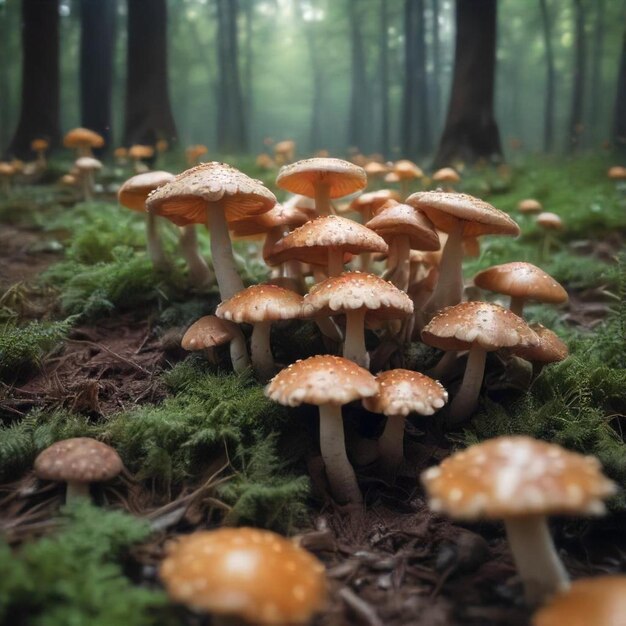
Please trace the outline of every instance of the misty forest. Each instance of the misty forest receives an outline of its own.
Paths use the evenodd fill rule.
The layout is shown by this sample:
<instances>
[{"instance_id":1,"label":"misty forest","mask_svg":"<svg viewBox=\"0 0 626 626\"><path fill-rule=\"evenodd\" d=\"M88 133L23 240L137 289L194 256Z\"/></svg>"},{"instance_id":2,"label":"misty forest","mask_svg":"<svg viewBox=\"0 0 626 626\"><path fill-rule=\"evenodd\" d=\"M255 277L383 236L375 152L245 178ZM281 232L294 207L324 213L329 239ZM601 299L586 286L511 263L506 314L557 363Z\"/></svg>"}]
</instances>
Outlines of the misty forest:
<instances>
[{"instance_id":1,"label":"misty forest","mask_svg":"<svg viewBox=\"0 0 626 626\"><path fill-rule=\"evenodd\" d=\"M0 0L0 626L294 626L623 626L626 622L626 9L625 0Z\"/></svg>"}]
</instances>

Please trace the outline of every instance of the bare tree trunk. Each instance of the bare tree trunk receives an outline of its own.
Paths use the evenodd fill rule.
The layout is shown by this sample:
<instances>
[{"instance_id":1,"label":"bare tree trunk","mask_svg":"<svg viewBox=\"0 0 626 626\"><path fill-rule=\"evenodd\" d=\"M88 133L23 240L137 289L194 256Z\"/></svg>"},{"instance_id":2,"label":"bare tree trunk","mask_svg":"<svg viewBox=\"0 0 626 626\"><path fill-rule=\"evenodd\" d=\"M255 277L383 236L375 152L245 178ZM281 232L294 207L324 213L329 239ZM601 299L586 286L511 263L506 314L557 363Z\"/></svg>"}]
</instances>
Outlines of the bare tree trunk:
<instances>
[{"instance_id":1,"label":"bare tree trunk","mask_svg":"<svg viewBox=\"0 0 626 626\"><path fill-rule=\"evenodd\" d=\"M441 90L440 86L442 66L441 65L441 49L439 21L440 17L440 13L439 0L432 0L432 4L431 8L432 14L432 54L433 74L430 86L431 94L431 99L433 104L432 111L432 122L435 129L439 129L440 121L442 116L440 112L441 106Z\"/></svg>"},{"instance_id":2,"label":"bare tree trunk","mask_svg":"<svg viewBox=\"0 0 626 626\"><path fill-rule=\"evenodd\" d=\"M600 138L599 133L605 132L600 126L600 114L602 98L602 62L604 50L605 20L605 0L595 0L596 4L596 11L593 38L593 45L591 65L591 75L589 120L587 138L595 142Z\"/></svg>"},{"instance_id":3,"label":"bare tree trunk","mask_svg":"<svg viewBox=\"0 0 626 626\"><path fill-rule=\"evenodd\" d=\"M166 0L150 0L150 10L146 11L145 0L127 0L128 14L127 18L128 28L126 94L124 144L130 145L135 143L153 145L160 139L165 139L171 143L176 140L177 134L174 120L171 109L168 88L167 53L167 9Z\"/></svg>"},{"instance_id":4,"label":"bare tree trunk","mask_svg":"<svg viewBox=\"0 0 626 626\"><path fill-rule=\"evenodd\" d=\"M498 127L494 115L495 64L497 0L456 0L456 41L454 75L446 123L435 160L436 167L452 163L456 158L470 163L481 157L491 159L503 157Z\"/></svg>"},{"instance_id":5,"label":"bare tree trunk","mask_svg":"<svg viewBox=\"0 0 626 626\"><path fill-rule=\"evenodd\" d=\"M9 148L9 153L20 158L29 159L34 156L30 148L31 141L36 138L47 138L53 145L58 142L60 133L59 78L59 13L58 0L22 0L22 49L23 53L21 103L19 122Z\"/></svg>"},{"instance_id":6,"label":"bare tree trunk","mask_svg":"<svg viewBox=\"0 0 626 626\"><path fill-rule=\"evenodd\" d=\"M623 35L621 54L619 66L616 100L615 104L613 136L614 144L619 154L626 159L626 28Z\"/></svg>"},{"instance_id":7,"label":"bare tree trunk","mask_svg":"<svg viewBox=\"0 0 626 626\"><path fill-rule=\"evenodd\" d=\"M370 129L369 111L370 99L368 92L368 85L365 54L361 29L362 16L357 6L357 0L348 0L348 9L351 45L351 86L350 107L348 127L348 145L357 147L364 151L369 148L367 136Z\"/></svg>"},{"instance_id":8,"label":"bare tree trunk","mask_svg":"<svg viewBox=\"0 0 626 626\"><path fill-rule=\"evenodd\" d=\"M580 145L580 140L584 129L583 122L583 113L586 59L586 47L584 27L585 14L582 0L573 0L574 16L575 21L574 36L574 53L573 82L571 106L571 111L568 129L568 150L572 152L577 150Z\"/></svg>"},{"instance_id":9,"label":"bare tree trunk","mask_svg":"<svg viewBox=\"0 0 626 626\"><path fill-rule=\"evenodd\" d=\"M244 54L244 87L245 109L245 115L248 122L247 128L248 132L248 140L250 141L252 134L253 106L253 61L254 57L252 48L253 32L254 6L254 0L244 0L245 31Z\"/></svg>"},{"instance_id":10,"label":"bare tree trunk","mask_svg":"<svg viewBox=\"0 0 626 626\"><path fill-rule=\"evenodd\" d=\"M546 64L546 88L544 110L544 150L548 152L552 151L554 144L554 117L555 95L555 74L554 57L552 41L552 25L547 4L547 0L540 0L540 6L541 10Z\"/></svg>"},{"instance_id":11,"label":"bare tree trunk","mask_svg":"<svg viewBox=\"0 0 626 626\"><path fill-rule=\"evenodd\" d=\"M81 0L80 9L81 31L80 66L81 125L95 131L104 137L106 147L110 142L112 130L111 107L111 98L113 82L113 56L116 13L116 0Z\"/></svg>"},{"instance_id":12,"label":"bare tree trunk","mask_svg":"<svg viewBox=\"0 0 626 626\"><path fill-rule=\"evenodd\" d=\"M380 97L380 150L387 159L390 153L390 117L389 94L389 50L388 31L389 27L388 4L388 0L380 0L379 47L379 75Z\"/></svg>"},{"instance_id":13,"label":"bare tree trunk","mask_svg":"<svg viewBox=\"0 0 626 626\"><path fill-rule=\"evenodd\" d=\"M0 99L0 155L1 155L9 140L10 112L9 97L11 86L8 63L0 63L0 93L4 95ZM8 60L9 22L8 8L6 4L0 4L0 58Z\"/></svg>"}]
</instances>

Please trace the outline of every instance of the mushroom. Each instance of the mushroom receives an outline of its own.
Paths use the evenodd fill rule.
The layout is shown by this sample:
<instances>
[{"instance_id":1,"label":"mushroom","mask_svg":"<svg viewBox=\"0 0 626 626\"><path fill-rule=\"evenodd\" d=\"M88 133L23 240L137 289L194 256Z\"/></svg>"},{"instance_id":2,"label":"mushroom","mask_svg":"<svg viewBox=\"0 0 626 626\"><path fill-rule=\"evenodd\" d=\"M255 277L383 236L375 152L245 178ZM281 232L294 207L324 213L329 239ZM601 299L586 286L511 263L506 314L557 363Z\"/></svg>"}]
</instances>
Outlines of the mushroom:
<instances>
[{"instance_id":1,"label":"mushroom","mask_svg":"<svg viewBox=\"0 0 626 626\"><path fill-rule=\"evenodd\" d=\"M492 439L457 453L443 461L440 466L428 469L422 475L422 481L430 500L430 508L436 512L443 512L455 519L470 521L480 519L503 519L512 555L525 588L527 601L533 604L540 602L556 592L567 588L569 583L567 574L554 548L546 521L547 515L597 515L605 512L603 500L616 492L616 486L602 474L597 458L568 451L557 445L535 440L524 435Z\"/></svg>"},{"instance_id":2,"label":"mushroom","mask_svg":"<svg viewBox=\"0 0 626 626\"><path fill-rule=\"evenodd\" d=\"M11 191L11 180L16 173L16 169L12 164L5 162L0 162L0 188L3 194L8 196Z\"/></svg>"},{"instance_id":3,"label":"mushroom","mask_svg":"<svg viewBox=\"0 0 626 626\"><path fill-rule=\"evenodd\" d=\"M94 181L94 173L102 168L102 163L98 160L92 157L84 156L79 158L75 161L75 165L78 170L79 169L83 193L83 199L90 202L93 198L95 184Z\"/></svg>"},{"instance_id":4,"label":"mushroom","mask_svg":"<svg viewBox=\"0 0 626 626\"><path fill-rule=\"evenodd\" d=\"M362 497L354 472L346 454L341 406L358 399L374 396L378 390L378 384L374 376L351 361L337 356L322 355L295 362L277 374L266 387L265 394L274 401L287 406L298 406L304 403L318 405L320 418L320 448L330 486L335 497L342 503L362 504Z\"/></svg>"},{"instance_id":5,"label":"mushroom","mask_svg":"<svg viewBox=\"0 0 626 626\"><path fill-rule=\"evenodd\" d=\"M612 180L621 181L626 180L626 167L622 166L613 166L609 168L607 173L607 177Z\"/></svg>"},{"instance_id":6,"label":"mushroom","mask_svg":"<svg viewBox=\"0 0 626 626\"><path fill-rule=\"evenodd\" d=\"M199 162L201 157L208 154L208 149L205 145L201 144L195 144L197 145L192 145L186 148L185 153L186 158L187 162L190 167L197 165Z\"/></svg>"},{"instance_id":7,"label":"mushroom","mask_svg":"<svg viewBox=\"0 0 626 626\"><path fill-rule=\"evenodd\" d=\"M473 301L442 309L422 330L421 336L424 343L447 351L469 350L467 363L461 387L450 405L450 418L452 423L457 423L467 418L476 407L483 379L487 352L505 348L522 347L538 345L539 339L521 318L497 304Z\"/></svg>"},{"instance_id":8,"label":"mushroom","mask_svg":"<svg viewBox=\"0 0 626 626\"><path fill-rule=\"evenodd\" d=\"M444 183L443 190L447 192L454 192L454 185L458 184L461 179L458 173L453 168L445 167L436 171L433 175L432 180L437 183Z\"/></svg>"},{"instance_id":9,"label":"mushroom","mask_svg":"<svg viewBox=\"0 0 626 626\"><path fill-rule=\"evenodd\" d=\"M396 162L393 167L393 172L397 175L401 190L401 194L403 198L406 198L409 193L410 186L412 182L423 178L423 171L414 162L404 159Z\"/></svg>"},{"instance_id":10,"label":"mushroom","mask_svg":"<svg viewBox=\"0 0 626 626\"><path fill-rule=\"evenodd\" d=\"M402 369L395 369L379 373L376 378L379 385L379 391L374 397L363 399L363 405L369 411L383 414L388 417L384 430L378 441L382 468L385 474L391 478L395 475L404 458L404 430L406 417L411 413L417 413L421 415L431 415L444 406L448 398L448 393L440 383L418 372Z\"/></svg>"},{"instance_id":11,"label":"mushroom","mask_svg":"<svg viewBox=\"0 0 626 626\"><path fill-rule=\"evenodd\" d=\"M48 140L41 138L37 138L32 140L30 146L32 151L36 153L37 157L36 161L37 165L40 170L44 170L46 167L46 161L45 154L49 147L49 143Z\"/></svg>"},{"instance_id":12,"label":"mushroom","mask_svg":"<svg viewBox=\"0 0 626 626\"><path fill-rule=\"evenodd\" d=\"M148 145L134 144L128 150L128 155L133 161L134 170L136 174L144 173L148 171L148 167L144 162L145 159L152 159L154 156L154 148Z\"/></svg>"},{"instance_id":13,"label":"mushroom","mask_svg":"<svg viewBox=\"0 0 626 626\"><path fill-rule=\"evenodd\" d=\"M556 214L552 212L542 212L537 215L536 219L536 223L544 232L544 237L540 257L544 260L548 258L554 240L552 236L552 231L558 231L563 230L564 226L563 220Z\"/></svg>"},{"instance_id":14,"label":"mushroom","mask_svg":"<svg viewBox=\"0 0 626 626\"><path fill-rule=\"evenodd\" d=\"M383 164L377 161L368 161L363 167L368 179L378 179L383 178L386 173L388 172L388 168Z\"/></svg>"},{"instance_id":15,"label":"mushroom","mask_svg":"<svg viewBox=\"0 0 626 626\"><path fill-rule=\"evenodd\" d=\"M67 503L84 498L89 498L89 483L98 482L104 482L114 478L123 470L123 464L117 452L111 447L94 439L86 437L79 437L58 441L41 452L35 460L34 465L35 474L39 479L67 483L66 498Z\"/></svg>"},{"instance_id":16,"label":"mushroom","mask_svg":"<svg viewBox=\"0 0 626 626\"><path fill-rule=\"evenodd\" d=\"M540 213L543 209L542 205L538 200L531 198L521 200L518 204L517 207L520 213L525 214L533 214Z\"/></svg>"},{"instance_id":17,"label":"mushroom","mask_svg":"<svg viewBox=\"0 0 626 626\"><path fill-rule=\"evenodd\" d=\"M251 358L253 368L258 378L264 382L273 376L276 369L271 350L270 339L271 324L275 321L293 319L300 317L302 312L302 297L297 293L275 285L254 285L236 294L231 298L221 303L216 310L216 316L239 324L244 323L254 324L251 340Z\"/></svg>"},{"instance_id":18,"label":"mushroom","mask_svg":"<svg viewBox=\"0 0 626 626\"><path fill-rule=\"evenodd\" d=\"M309 623L314 614L321 610L326 599L327 585L323 565L314 556L291 541L269 531L243 527L194 532L169 543L159 573L170 597L195 611L216 615L210 623L218 625L247 623L268 626L284 626Z\"/></svg>"},{"instance_id":19,"label":"mushroom","mask_svg":"<svg viewBox=\"0 0 626 626\"><path fill-rule=\"evenodd\" d=\"M294 140L284 140L276 143L274 146L275 163L282 165L292 162L294 158L296 145Z\"/></svg>"},{"instance_id":20,"label":"mushroom","mask_svg":"<svg viewBox=\"0 0 626 626\"><path fill-rule=\"evenodd\" d=\"M537 336L540 342L537 346L513 348L512 352L516 355L532 363L533 367L533 373L535 376L539 374L545 364L553 363L563 361L568 357L569 353L567 345L551 330L538 323L534 323L529 326Z\"/></svg>"},{"instance_id":21,"label":"mushroom","mask_svg":"<svg viewBox=\"0 0 626 626\"><path fill-rule=\"evenodd\" d=\"M64 137L64 146L68 148L75 149L78 157L87 156L92 156L92 149L97 148L102 148L105 142L102 136L94 131L80 127L70 130Z\"/></svg>"}]
</instances>

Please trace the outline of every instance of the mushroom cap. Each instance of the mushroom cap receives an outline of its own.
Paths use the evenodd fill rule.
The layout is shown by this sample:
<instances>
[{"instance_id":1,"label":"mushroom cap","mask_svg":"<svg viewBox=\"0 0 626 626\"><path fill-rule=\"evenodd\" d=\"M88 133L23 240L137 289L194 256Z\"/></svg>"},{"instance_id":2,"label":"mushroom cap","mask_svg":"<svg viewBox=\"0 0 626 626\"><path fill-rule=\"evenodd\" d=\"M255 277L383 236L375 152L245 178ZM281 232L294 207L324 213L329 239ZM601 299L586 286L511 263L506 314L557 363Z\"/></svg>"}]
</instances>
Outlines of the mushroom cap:
<instances>
[{"instance_id":1,"label":"mushroom cap","mask_svg":"<svg viewBox=\"0 0 626 626\"><path fill-rule=\"evenodd\" d=\"M444 406L448 399L448 394L440 382L415 371L403 369L394 369L377 374L376 378L379 384L379 392L374 396L363 400L364 407L369 411L393 417L398 416L406 417L409 413L417 413L421 415L431 415Z\"/></svg>"},{"instance_id":2,"label":"mushroom cap","mask_svg":"<svg viewBox=\"0 0 626 626\"><path fill-rule=\"evenodd\" d=\"M436 191L416 192L406 199L406 203L424 212L433 223L436 228L445 232L450 232L460 219L463 223L463 237L490 234L511 235L516 236L520 234L519 226L510 216L484 201L472 196L465 194Z\"/></svg>"},{"instance_id":3,"label":"mushroom cap","mask_svg":"<svg viewBox=\"0 0 626 626\"><path fill-rule=\"evenodd\" d=\"M409 160L404 159L394 162L393 170L400 180L411 180L418 179L423 177L423 171L413 162Z\"/></svg>"},{"instance_id":4,"label":"mushroom cap","mask_svg":"<svg viewBox=\"0 0 626 626\"><path fill-rule=\"evenodd\" d=\"M276 203L276 198L261 182L253 179L229 165L218 162L207 162L189 169L176 176L174 180L162 186L150 194L146 202L147 210L166 217L179 226L197 223L206 224L211 204L219 204L228 222L244 219L250 215L263 213L271 209Z\"/></svg>"},{"instance_id":5,"label":"mushroom cap","mask_svg":"<svg viewBox=\"0 0 626 626\"><path fill-rule=\"evenodd\" d=\"M363 309L367 310L366 319L393 319L406 317L413 312L413 302L407 294L391 283L373 274L356 271L349 271L327 279L313 286L303 300L302 309L304 316L314 316L319 314L330 315L349 312Z\"/></svg>"},{"instance_id":6,"label":"mushroom cap","mask_svg":"<svg viewBox=\"0 0 626 626\"><path fill-rule=\"evenodd\" d=\"M102 163L98 160L92 157L84 156L79 158L75 161L75 165L79 170L84 171L96 171L102 169Z\"/></svg>"},{"instance_id":7,"label":"mushroom cap","mask_svg":"<svg viewBox=\"0 0 626 626\"><path fill-rule=\"evenodd\" d=\"M421 478L430 500L430 508L437 512L444 512L454 518L470 520L480 518L497 519L535 515L561 515L602 514L605 508L602 500L615 493L616 485L604 476L598 458L570 452L559 446L523 436L509 436L492 439L456 453L446 459L439 465L423 472Z\"/></svg>"},{"instance_id":8,"label":"mushroom cap","mask_svg":"<svg viewBox=\"0 0 626 626\"><path fill-rule=\"evenodd\" d=\"M291 154L295 149L296 145L294 140L281 140L274 145L274 152L277 154Z\"/></svg>"},{"instance_id":9,"label":"mushroom cap","mask_svg":"<svg viewBox=\"0 0 626 626\"><path fill-rule=\"evenodd\" d=\"M457 183L461 180L459 175L454 169L449 167L445 167L438 170L434 173L432 177L433 181L440 182Z\"/></svg>"},{"instance_id":10,"label":"mushroom cap","mask_svg":"<svg viewBox=\"0 0 626 626\"><path fill-rule=\"evenodd\" d=\"M291 541L270 531L248 528L222 528L217 530L196 532L182 537L168 547L167 555L160 567L160 575L170 596L194 610L238 617L252 624L274 625L308 623L313 614L321 609L326 597L327 586L323 566L314 556Z\"/></svg>"},{"instance_id":11,"label":"mushroom cap","mask_svg":"<svg viewBox=\"0 0 626 626\"><path fill-rule=\"evenodd\" d=\"M304 403L316 405L330 404L340 406L355 400L373 396L378 392L378 384L375 377L368 371L346 358L328 355L318 355L303 360L299 360L279 372L265 388L265 395L274 401L287 406L298 406Z\"/></svg>"},{"instance_id":12,"label":"mushroom cap","mask_svg":"<svg viewBox=\"0 0 626 626\"><path fill-rule=\"evenodd\" d=\"M139 159L150 158L154 156L154 148L148 145L134 144L128 150L128 156L133 159Z\"/></svg>"},{"instance_id":13,"label":"mushroom cap","mask_svg":"<svg viewBox=\"0 0 626 626\"><path fill-rule=\"evenodd\" d=\"M476 345L487 351L494 351L500 348L520 346L536 346L540 341L524 320L507 309L494 303L471 301L447 307L438 312L424 328L421 335L423 342L443 350L464 350Z\"/></svg>"},{"instance_id":14,"label":"mushroom cap","mask_svg":"<svg viewBox=\"0 0 626 626\"><path fill-rule=\"evenodd\" d=\"M518 356L530 362L547 363L559 362L565 360L569 354L568 346L551 330L538 323L534 323L529 326L535 333L539 339L539 343L537 346L519 347L514 349L514 353Z\"/></svg>"},{"instance_id":15,"label":"mushroom cap","mask_svg":"<svg viewBox=\"0 0 626 626\"><path fill-rule=\"evenodd\" d=\"M116 148L115 149L113 153L114 157L119 158L126 158L128 155L128 151L126 147L121 146Z\"/></svg>"},{"instance_id":16,"label":"mushroom cap","mask_svg":"<svg viewBox=\"0 0 626 626\"><path fill-rule=\"evenodd\" d=\"M11 176L13 176L16 172L16 170L14 166L10 163L4 162L0 162L0 175Z\"/></svg>"},{"instance_id":17,"label":"mushroom cap","mask_svg":"<svg viewBox=\"0 0 626 626\"><path fill-rule=\"evenodd\" d=\"M574 581L568 589L553 596L546 605L538 610L532 618L532 626L623 626L626 613L626 576L602 576Z\"/></svg>"},{"instance_id":18,"label":"mushroom cap","mask_svg":"<svg viewBox=\"0 0 626 626\"><path fill-rule=\"evenodd\" d=\"M104 146L104 138L94 131L81 127L70 130L66 135L65 134L63 143L66 148L78 148L84 146L88 146L94 148L99 148Z\"/></svg>"},{"instance_id":19,"label":"mushroom cap","mask_svg":"<svg viewBox=\"0 0 626 626\"><path fill-rule=\"evenodd\" d=\"M622 166L613 166L608 169L607 175L609 179L618 180L626 180L626 167Z\"/></svg>"},{"instance_id":20,"label":"mushroom cap","mask_svg":"<svg viewBox=\"0 0 626 626\"><path fill-rule=\"evenodd\" d=\"M32 140L30 145L31 149L36 152L39 151L44 151L49 148L49 144L48 140L41 138L37 138Z\"/></svg>"},{"instance_id":21,"label":"mushroom cap","mask_svg":"<svg viewBox=\"0 0 626 626\"><path fill-rule=\"evenodd\" d=\"M350 210L356 211L362 213L369 209L372 213L376 213L378 209L385 205L388 200L395 200L399 202L402 199L400 195L396 190L383 189L379 190L363 193L352 201L349 206Z\"/></svg>"},{"instance_id":22,"label":"mushroom cap","mask_svg":"<svg viewBox=\"0 0 626 626\"><path fill-rule=\"evenodd\" d=\"M282 205L277 203L273 208L266 212L259 215L254 215L242 220L231 222L229 226L235 236L243 237L263 234L268 232L274 228L282 226L289 227L296 227L305 224L309 219L308 215L294 206L293 204L287 205Z\"/></svg>"},{"instance_id":23,"label":"mushroom cap","mask_svg":"<svg viewBox=\"0 0 626 626\"><path fill-rule=\"evenodd\" d=\"M274 265L293 259L318 265L326 265L328 261L328 248L335 248L354 254L359 254L365 252L386 252L388 247L384 240L374 232L361 224L346 218L331 215L317 218L296 229L277 242L266 261Z\"/></svg>"},{"instance_id":24,"label":"mushroom cap","mask_svg":"<svg viewBox=\"0 0 626 626\"><path fill-rule=\"evenodd\" d=\"M88 437L79 437L58 441L41 452L35 459L34 466L35 472L38 478L57 482L79 482L84 483L108 481L118 475L123 469L123 463L115 449L103 443Z\"/></svg>"},{"instance_id":25,"label":"mushroom cap","mask_svg":"<svg viewBox=\"0 0 626 626\"><path fill-rule=\"evenodd\" d=\"M521 200L518 204L517 207L520 212L525 214L534 213L540 213L543 209L541 203L535 199L531 198Z\"/></svg>"},{"instance_id":26,"label":"mushroom cap","mask_svg":"<svg viewBox=\"0 0 626 626\"><path fill-rule=\"evenodd\" d=\"M364 165L364 170L367 176L372 178L381 177L387 173L388 169L385 165L379 162L375 161L370 161Z\"/></svg>"},{"instance_id":27,"label":"mushroom cap","mask_svg":"<svg viewBox=\"0 0 626 626\"><path fill-rule=\"evenodd\" d=\"M163 171L150 171L132 177L125 181L118 191L118 201L121 205L133 210L143 212L146 210L145 205L146 200L150 192L164 184L174 180L175 176L169 172Z\"/></svg>"},{"instance_id":28,"label":"mushroom cap","mask_svg":"<svg viewBox=\"0 0 626 626\"><path fill-rule=\"evenodd\" d=\"M298 161L292 164L283 166L279 171L276 181L277 186L297 194L301 194L310 197L315 197L315 188L317 184L322 183L329 186L329 193L331 198L342 197L363 189L367 183L367 177L365 172L362 168L342 159L332 158L313 158Z\"/></svg>"},{"instance_id":29,"label":"mushroom cap","mask_svg":"<svg viewBox=\"0 0 626 626\"><path fill-rule=\"evenodd\" d=\"M213 315L208 315L200 318L189 327L182 338L181 347L188 351L193 351L206 349L225 344L231 341L238 335L239 331L236 325L226 320L221 319Z\"/></svg>"},{"instance_id":30,"label":"mushroom cap","mask_svg":"<svg viewBox=\"0 0 626 626\"><path fill-rule=\"evenodd\" d=\"M568 301L568 295L565 289L555 280L537 266L524 262L512 262L494 266L478 273L474 279L474 284L483 289L510 296L546 303L562 303Z\"/></svg>"},{"instance_id":31,"label":"mushroom cap","mask_svg":"<svg viewBox=\"0 0 626 626\"><path fill-rule=\"evenodd\" d=\"M555 230L563 230L563 223L561 218L556 214L552 212L543 212L538 214L536 218L536 223L542 227L546 229Z\"/></svg>"},{"instance_id":32,"label":"mushroom cap","mask_svg":"<svg viewBox=\"0 0 626 626\"><path fill-rule=\"evenodd\" d=\"M303 296L295 292L273 284L260 284L251 286L237 293L232 297L219 305L216 310L217 317L238 323L248 323L253 324L259 322L293 319L301 317Z\"/></svg>"},{"instance_id":33,"label":"mushroom cap","mask_svg":"<svg viewBox=\"0 0 626 626\"><path fill-rule=\"evenodd\" d=\"M427 217L413 207L406 204L401 204L394 200L389 200L377 211L375 216L364 225L375 232L390 244L392 239L398 236L408 236L411 248L423 250L438 250L440 246L439 237L433 225Z\"/></svg>"}]
</instances>

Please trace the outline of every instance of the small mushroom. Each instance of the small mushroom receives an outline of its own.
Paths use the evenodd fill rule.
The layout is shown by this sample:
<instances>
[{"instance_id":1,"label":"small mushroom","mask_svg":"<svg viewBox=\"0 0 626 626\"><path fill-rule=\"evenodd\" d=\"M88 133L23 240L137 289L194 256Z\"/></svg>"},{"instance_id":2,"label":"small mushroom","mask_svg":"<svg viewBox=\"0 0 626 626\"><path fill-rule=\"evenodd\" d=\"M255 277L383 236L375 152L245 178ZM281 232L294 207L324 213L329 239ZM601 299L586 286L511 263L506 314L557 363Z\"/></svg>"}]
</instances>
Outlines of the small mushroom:
<instances>
[{"instance_id":1,"label":"small mushroom","mask_svg":"<svg viewBox=\"0 0 626 626\"><path fill-rule=\"evenodd\" d=\"M63 143L65 147L77 150L77 157L88 156L92 156L94 148L102 148L105 142L102 136L94 131L80 127L71 130L65 135Z\"/></svg>"},{"instance_id":2,"label":"small mushroom","mask_svg":"<svg viewBox=\"0 0 626 626\"><path fill-rule=\"evenodd\" d=\"M454 192L454 186L459 183L461 179L456 170L450 167L445 167L436 171L433 175L432 180L437 183L443 183L443 190L446 192Z\"/></svg>"},{"instance_id":3,"label":"small mushroom","mask_svg":"<svg viewBox=\"0 0 626 626\"><path fill-rule=\"evenodd\" d=\"M411 183L417 180L422 179L424 175L422 170L413 162L409 160L403 159L394 163L393 171L397 176L400 183L401 191L401 195L404 199L408 196Z\"/></svg>"},{"instance_id":4,"label":"small mushroom","mask_svg":"<svg viewBox=\"0 0 626 626\"><path fill-rule=\"evenodd\" d=\"M535 214L540 213L543 209L542 204L537 200L532 198L528 198L520 201L517 206L519 212L523 214Z\"/></svg>"},{"instance_id":5,"label":"small mushroom","mask_svg":"<svg viewBox=\"0 0 626 626\"><path fill-rule=\"evenodd\" d=\"M84 201L89 201L93 199L95 185L94 178L95 172L100 170L102 167L102 163L98 160L92 157L86 156L82 156L75 161L75 165L80 173Z\"/></svg>"},{"instance_id":6,"label":"small mushroom","mask_svg":"<svg viewBox=\"0 0 626 626\"><path fill-rule=\"evenodd\" d=\"M11 181L13 177L16 173L15 167L10 163L4 162L0 162L0 189L4 195L8 196L11 191Z\"/></svg>"}]
</instances>

